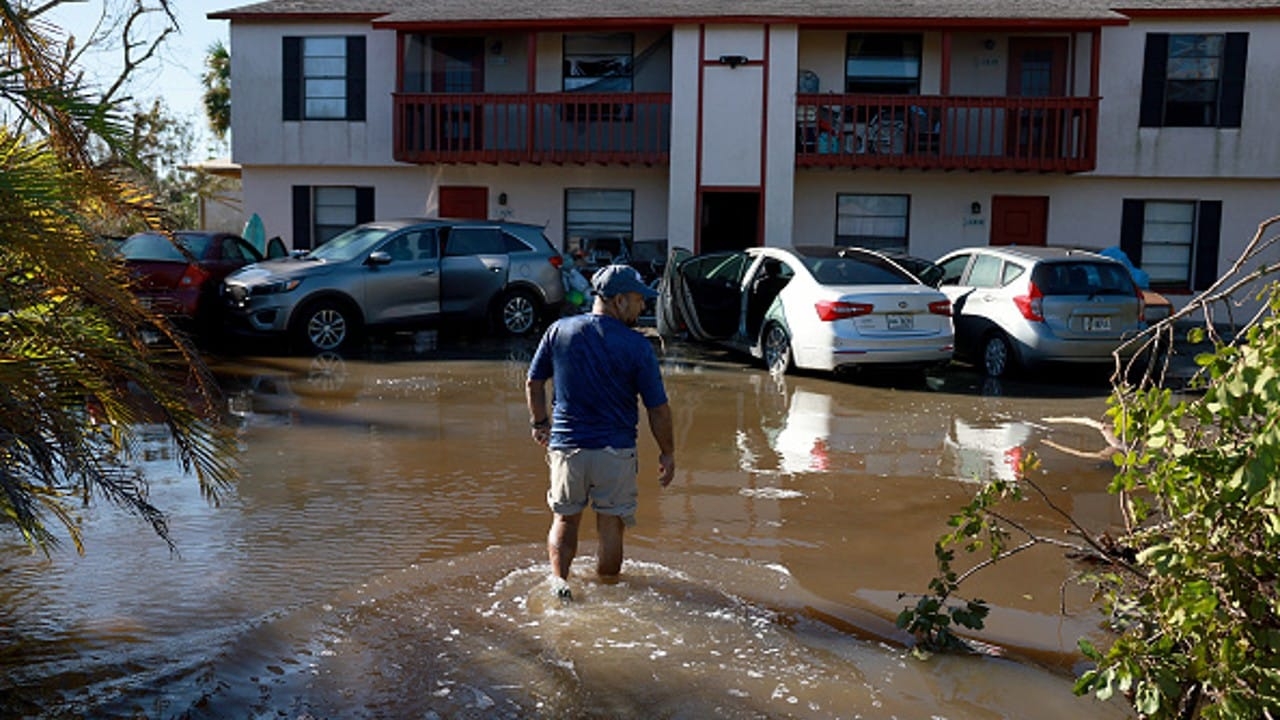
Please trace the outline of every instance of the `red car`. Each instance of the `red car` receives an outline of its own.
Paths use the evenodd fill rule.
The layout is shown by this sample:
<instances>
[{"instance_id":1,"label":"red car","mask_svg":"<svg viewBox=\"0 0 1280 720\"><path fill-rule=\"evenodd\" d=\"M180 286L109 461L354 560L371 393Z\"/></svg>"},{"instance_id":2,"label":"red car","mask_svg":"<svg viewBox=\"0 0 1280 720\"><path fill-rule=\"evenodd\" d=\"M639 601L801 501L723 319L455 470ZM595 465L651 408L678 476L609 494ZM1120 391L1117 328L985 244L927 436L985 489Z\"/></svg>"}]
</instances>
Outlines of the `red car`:
<instances>
[{"instance_id":1,"label":"red car","mask_svg":"<svg viewBox=\"0 0 1280 720\"><path fill-rule=\"evenodd\" d=\"M218 292L223 279L233 271L263 259L261 253L242 237L231 233L208 231L179 231L174 234L177 244L166 235L156 232L138 233L127 238L117 249L134 279L133 290L144 304L179 323L194 323L207 326L218 318L221 310Z\"/></svg>"}]
</instances>

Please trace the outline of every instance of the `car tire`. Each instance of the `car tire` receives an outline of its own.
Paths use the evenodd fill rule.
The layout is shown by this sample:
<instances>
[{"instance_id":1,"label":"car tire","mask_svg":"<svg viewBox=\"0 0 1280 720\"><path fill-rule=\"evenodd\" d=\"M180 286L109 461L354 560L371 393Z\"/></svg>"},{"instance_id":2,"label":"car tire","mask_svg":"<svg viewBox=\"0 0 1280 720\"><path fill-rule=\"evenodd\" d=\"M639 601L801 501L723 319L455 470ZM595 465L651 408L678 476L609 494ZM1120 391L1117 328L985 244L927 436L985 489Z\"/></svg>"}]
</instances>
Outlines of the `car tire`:
<instances>
[{"instance_id":1,"label":"car tire","mask_svg":"<svg viewBox=\"0 0 1280 720\"><path fill-rule=\"evenodd\" d=\"M987 335L983 341L981 358L983 370L988 377L995 378L1005 377L1009 375L1016 365L1016 357L1008 339L1002 332L996 331Z\"/></svg>"},{"instance_id":2,"label":"car tire","mask_svg":"<svg viewBox=\"0 0 1280 720\"><path fill-rule=\"evenodd\" d=\"M772 374L777 375L788 374L794 370L795 366L788 332L783 326L775 322L770 322L766 327L762 335L762 352L765 368Z\"/></svg>"},{"instance_id":3,"label":"car tire","mask_svg":"<svg viewBox=\"0 0 1280 720\"><path fill-rule=\"evenodd\" d=\"M495 308L495 324L505 335L518 336L528 335L536 326L541 314L540 304L528 290L514 289L504 294Z\"/></svg>"},{"instance_id":4,"label":"car tire","mask_svg":"<svg viewBox=\"0 0 1280 720\"><path fill-rule=\"evenodd\" d=\"M338 301L327 299L313 302L303 307L294 320L294 338L297 348L309 354L342 351L352 346L360 330L360 321L350 307Z\"/></svg>"}]
</instances>

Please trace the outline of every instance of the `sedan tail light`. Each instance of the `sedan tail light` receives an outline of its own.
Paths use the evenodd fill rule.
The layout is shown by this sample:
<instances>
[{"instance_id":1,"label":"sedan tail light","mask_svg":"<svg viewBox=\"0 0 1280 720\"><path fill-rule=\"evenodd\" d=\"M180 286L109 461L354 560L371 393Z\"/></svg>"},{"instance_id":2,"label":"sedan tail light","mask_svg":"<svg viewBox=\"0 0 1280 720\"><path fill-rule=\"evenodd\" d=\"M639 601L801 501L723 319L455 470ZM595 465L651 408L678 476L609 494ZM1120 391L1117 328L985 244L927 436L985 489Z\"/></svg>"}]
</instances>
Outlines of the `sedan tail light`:
<instances>
[{"instance_id":1,"label":"sedan tail light","mask_svg":"<svg viewBox=\"0 0 1280 720\"><path fill-rule=\"evenodd\" d=\"M874 310L874 306L870 304L839 301L821 300L814 305L819 317L822 321L833 321L870 314Z\"/></svg>"},{"instance_id":2,"label":"sedan tail light","mask_svg":"<svg viewBox=\"0 0 1280 720\"><path fill-rule=\"evenodd\" d=\"M951 316L951 304L949 300L942 300L929 303L928 308L930 313L945 316Z\"/></svg>"},{"instance_id":3,"label":"sedan tail light","mask_svg":"<svg viewBox=\"0 0 1280 720\"><path fill-rule=\"evenodd\" d=\"M557 254L549 257L549 261L554 267L558 269L562 268L564 261L563 256Z\"/></svg>"},{"instance_id":4,"label":"sedan tail light","mask_svg":"<svg viewBox=\"0 0 1280 720\"><path fill-rule=\"evenodd\" d=\"M181 287L199 287L207 280L210 274L197 265L193 264L188 264L187 268L183 275L178 282Z\"/></svg>"},{"instance_id":5,"label":"sedan tail light","mask_svg":"<svg viewBox=\"0 0 1280 720\"><path fill-rule=\"evenodd\" d=\"M1033 321L1043 321L1043 294L1034 282L1029 283L1029 289L1027 295L1020 295L1013 298L1015 304L1024 318Z\"/></svg>"}]
</instances>

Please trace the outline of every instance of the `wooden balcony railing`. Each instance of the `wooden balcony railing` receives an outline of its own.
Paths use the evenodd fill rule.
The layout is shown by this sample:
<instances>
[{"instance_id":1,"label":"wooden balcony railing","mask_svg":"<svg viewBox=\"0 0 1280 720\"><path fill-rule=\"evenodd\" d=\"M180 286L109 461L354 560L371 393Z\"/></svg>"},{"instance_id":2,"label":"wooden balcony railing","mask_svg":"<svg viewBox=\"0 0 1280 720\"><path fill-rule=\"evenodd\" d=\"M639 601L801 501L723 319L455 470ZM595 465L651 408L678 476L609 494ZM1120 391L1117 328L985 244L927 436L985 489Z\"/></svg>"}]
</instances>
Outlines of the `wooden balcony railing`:
<instances>
[{"instance_id":1,"label":"wooden balcony railing","mask_svg":"<svg viewBox=\"0 0 1280 720\"><path fill-rule=\"evenodd\" d=\"M394 95L394 159L414 163L570 163L667 164L670 145L670 93L528 93L512 94L440 93L422 94L398 93Z\"/></svg>"},{"instance_id":2,"label":"wooden balcony railing","mask_svg":"<svg viewBox=\"0 0 1280 720\"><path fill-rule=\"evenodd\" d=\"M1093 170L1096 165L1097 97L1005 97L802 94L797 96L796 148L798 166L859 167L1077 172Z\"/></svg>"}]
</instances>

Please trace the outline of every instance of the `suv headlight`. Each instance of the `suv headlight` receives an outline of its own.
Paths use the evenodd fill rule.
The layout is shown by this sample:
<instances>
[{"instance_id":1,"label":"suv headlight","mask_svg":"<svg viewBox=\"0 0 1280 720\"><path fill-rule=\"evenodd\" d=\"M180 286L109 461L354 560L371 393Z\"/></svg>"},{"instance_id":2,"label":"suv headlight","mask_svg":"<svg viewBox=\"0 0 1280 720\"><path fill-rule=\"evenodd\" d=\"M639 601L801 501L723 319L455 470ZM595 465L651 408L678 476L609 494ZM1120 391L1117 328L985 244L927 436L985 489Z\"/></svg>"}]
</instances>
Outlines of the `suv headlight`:
<instances>
[{"instance_id":1,"label":"suv headlight","mask_svg":"<svg viewBox=\"0 0 1280 720\"><path fill-rule=\"evenodd\" d=\"M287 278L261 284L252 287L250 292L254 295L265 295L289 292L297 288L301 282L301 278Z\"/></svg>"}]
</instances>

